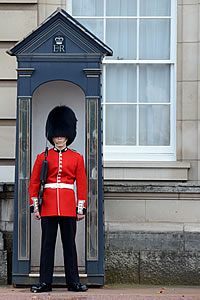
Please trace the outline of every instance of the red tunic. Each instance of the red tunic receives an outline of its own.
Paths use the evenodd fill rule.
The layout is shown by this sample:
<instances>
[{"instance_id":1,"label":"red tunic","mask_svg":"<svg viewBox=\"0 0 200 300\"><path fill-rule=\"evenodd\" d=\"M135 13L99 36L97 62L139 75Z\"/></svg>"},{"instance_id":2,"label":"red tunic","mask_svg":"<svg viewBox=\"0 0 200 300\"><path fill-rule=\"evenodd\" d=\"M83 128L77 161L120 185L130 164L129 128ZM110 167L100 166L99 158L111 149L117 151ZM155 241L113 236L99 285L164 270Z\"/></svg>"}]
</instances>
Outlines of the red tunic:
<instances>
[{"instance_id":1,"label":"red tunic","mask_svg":"<svg viewBox=\"0 0 200 300\"><path fill-rule=\"evenodd\" d=\"M54 184L44 189L43 199L43 203L41 209L41 216L65 216L76 217L76 206L78 206L80 201L82 201L84 209L86 207L87 195L87 182L84 163L83 156L71 150L66 148L64 151L60 151L55 148L48 150L48 158L47 156L48 164L47 184ZM33 205L33 201L32 198L38 198L39 189L40 183L40 177L42 162L45 158L45 154L43 153L38 155L33 168L30 180L29 189L30 205ZM76 205L75 193L73 189L73 185L76 180L77 196L77 203ZM66 188L67 186L68 183L70 188ZM65 188L63 188L64 183Z\"/></svg>"}]
</instances>

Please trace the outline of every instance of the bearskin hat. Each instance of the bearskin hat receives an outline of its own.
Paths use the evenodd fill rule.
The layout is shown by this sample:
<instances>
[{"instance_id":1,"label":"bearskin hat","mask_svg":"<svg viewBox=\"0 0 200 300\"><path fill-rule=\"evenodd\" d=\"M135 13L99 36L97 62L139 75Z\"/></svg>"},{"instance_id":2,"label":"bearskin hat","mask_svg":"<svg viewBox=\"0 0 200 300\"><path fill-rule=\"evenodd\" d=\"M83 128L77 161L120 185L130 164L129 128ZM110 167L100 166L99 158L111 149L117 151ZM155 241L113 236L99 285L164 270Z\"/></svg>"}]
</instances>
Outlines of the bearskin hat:
<instances>
[{"instance_id":1,"label":"bearskin hat","mask_svg":"<svg viewBox=\"0 0 200 300\"><path fill-rule=\"evenodd\" d=\"M75 114L72 109L66 106L57 106L51 110L47 118L45 132L46 130L46 137L51 144L54 145L53 140L51 140L55 137L65 137L68 139L66 144L67 146L71 144L74 140L76 136L76 124L77 120Z\"/></svg>"}]
</instances>

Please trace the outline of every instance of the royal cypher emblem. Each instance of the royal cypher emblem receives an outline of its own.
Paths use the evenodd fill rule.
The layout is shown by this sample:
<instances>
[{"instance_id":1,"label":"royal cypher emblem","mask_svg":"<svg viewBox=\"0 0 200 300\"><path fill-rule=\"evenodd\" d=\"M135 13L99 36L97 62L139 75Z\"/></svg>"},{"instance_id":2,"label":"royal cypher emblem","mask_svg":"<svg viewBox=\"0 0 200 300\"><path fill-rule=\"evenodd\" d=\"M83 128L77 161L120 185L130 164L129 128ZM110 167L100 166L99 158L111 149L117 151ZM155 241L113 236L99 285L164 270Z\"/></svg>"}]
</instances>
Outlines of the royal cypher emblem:
<instances>
[{"instance_id":1,"label":"royal cypher emblem","mask_svg":"<svg viewBox=\"0 0 200 300\"><path fill-rule=\"evenodd\" d=\"M53 38L53 53L64 53L66 52L65 47L65 37L63 36L57 36Z\"/></svg>"}]
</instances>

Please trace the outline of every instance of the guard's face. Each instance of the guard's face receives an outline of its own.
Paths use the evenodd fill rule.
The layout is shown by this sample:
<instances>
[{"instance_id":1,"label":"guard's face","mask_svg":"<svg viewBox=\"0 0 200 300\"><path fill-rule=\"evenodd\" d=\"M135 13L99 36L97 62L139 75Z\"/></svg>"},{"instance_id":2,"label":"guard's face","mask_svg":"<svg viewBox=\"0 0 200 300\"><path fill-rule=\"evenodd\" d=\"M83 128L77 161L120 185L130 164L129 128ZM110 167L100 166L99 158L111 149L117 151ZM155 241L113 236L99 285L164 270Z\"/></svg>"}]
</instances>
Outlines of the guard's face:
<instances>
[{"instance_id":1,"label":"guard's face","mask_svg":"<svg viewBox=\"0 0 200 300\"><path fill-rule=\"evenodd\" d=\"M67 140L67 138L65 137L54 137L53 140L54 144L58 146L66 144Z\"/></svg>"}]
</instances>

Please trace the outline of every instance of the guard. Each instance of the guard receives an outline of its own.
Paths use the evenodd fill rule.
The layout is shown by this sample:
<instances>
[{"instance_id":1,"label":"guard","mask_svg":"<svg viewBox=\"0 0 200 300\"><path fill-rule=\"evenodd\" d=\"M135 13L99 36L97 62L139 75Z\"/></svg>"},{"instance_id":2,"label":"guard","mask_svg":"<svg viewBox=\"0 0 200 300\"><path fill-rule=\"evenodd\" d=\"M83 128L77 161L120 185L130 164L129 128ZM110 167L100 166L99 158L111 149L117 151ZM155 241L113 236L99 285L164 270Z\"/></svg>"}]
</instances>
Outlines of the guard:
<instances>
[{"instance_id":1,"label":"guard","mask_svg":"<svg viewBox=\"0 0 200 300\"><path fill-rule=\"evenodd\" d=\"M58 225L60 226L61 237L64 256L64 262L66 281L69 291L83 292L88 290L87 285L81 285L78 272L76 245L75 243L76 227L76 221L83 220L86 212L87 188L87 182L83 157L76 152L69 149L68 147L74 140L76 136L76 126L77 120L73 111L68 106L57 106L49 113L46 124L46 138L54 147L45 154L45 152L37 156L32 172L30 181L29 190L31 210L35 219L41 220L42 234L41 256L40 265L40 284L31 287L31 292L39 293L44 292L48 292L52 290L51 284L52 284L54 261L54 256L57 233ZM48 169L43 192L43 200L40 208L38 197L41 186L41 175L42 165L44 160L48 160ZM75 180L77 189L77 204L75 199L74 184Z\"/></svg>"}]
</instances>

